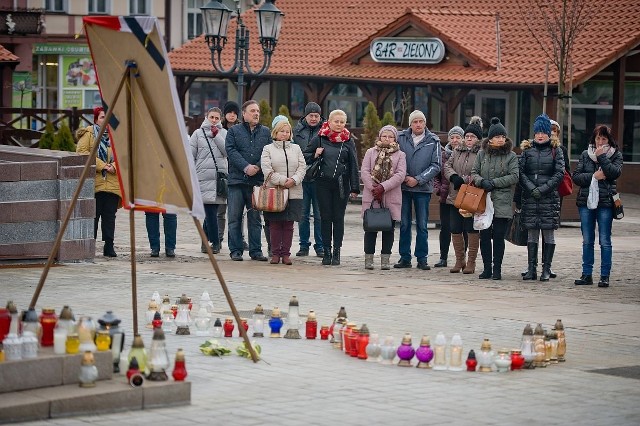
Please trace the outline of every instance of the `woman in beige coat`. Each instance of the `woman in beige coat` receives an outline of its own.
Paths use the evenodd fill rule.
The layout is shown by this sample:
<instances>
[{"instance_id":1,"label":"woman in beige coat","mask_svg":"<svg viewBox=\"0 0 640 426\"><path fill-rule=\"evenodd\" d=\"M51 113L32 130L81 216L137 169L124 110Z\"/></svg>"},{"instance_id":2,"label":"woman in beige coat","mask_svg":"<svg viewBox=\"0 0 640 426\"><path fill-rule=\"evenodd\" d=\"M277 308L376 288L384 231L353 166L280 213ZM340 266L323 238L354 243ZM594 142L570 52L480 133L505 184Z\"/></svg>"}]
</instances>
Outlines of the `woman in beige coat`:
<instances>
[{"instance_id":1,"label":"woman in beige coat","mask_svg":"<svg viewBox=\"0 0 640 426\"><path fill-rule=\"evenodd\" d=\"M292 142L292 128L287 118L280 115L273 119L271 135L274 142L264 147L261 158L261 168L265 177L265 182L268 187L282 186L289 189L289 199L286 209L281 212L264 212L264 218L270 223L270 236L272 257L270 263L277 264L281 259L283 264L289 265L293 264L290 259L294 228L294 222L300 221L302 212L302 200L303 196L302 183L306 170L306 164L300 147Z\"/></svg>"}]
</instances>

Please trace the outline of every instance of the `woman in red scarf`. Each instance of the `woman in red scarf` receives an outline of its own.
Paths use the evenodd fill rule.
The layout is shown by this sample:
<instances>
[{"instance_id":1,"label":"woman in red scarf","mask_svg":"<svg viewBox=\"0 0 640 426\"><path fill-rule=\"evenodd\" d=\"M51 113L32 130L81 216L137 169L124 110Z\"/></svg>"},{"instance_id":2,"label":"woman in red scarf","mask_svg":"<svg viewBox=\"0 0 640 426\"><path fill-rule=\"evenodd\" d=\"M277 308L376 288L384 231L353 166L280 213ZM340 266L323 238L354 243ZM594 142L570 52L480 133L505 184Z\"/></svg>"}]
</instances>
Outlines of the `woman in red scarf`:
<instances>
[{"instance_id":1,"label":"woman in red scarf","mask_svg":"<svg viewBox=\"0 0 640 426\"><path fill-rule=\"evenodd\" d=\"M344 234L344 217L349 196L354 197L360 192L359 187L358 166L355 146L350 133L346 128L347 115L343 110L335 110L330 113L328 120L322 124L317 136L312 139L304 151L305 160L307 164L312 164L317 158L321 158L320 172L316 182L316 189L320 211L323 246L324 246L323 265L340 265L340 251ZM333 238L333 253L331 248Z\"/></svg>"}]
</instances>

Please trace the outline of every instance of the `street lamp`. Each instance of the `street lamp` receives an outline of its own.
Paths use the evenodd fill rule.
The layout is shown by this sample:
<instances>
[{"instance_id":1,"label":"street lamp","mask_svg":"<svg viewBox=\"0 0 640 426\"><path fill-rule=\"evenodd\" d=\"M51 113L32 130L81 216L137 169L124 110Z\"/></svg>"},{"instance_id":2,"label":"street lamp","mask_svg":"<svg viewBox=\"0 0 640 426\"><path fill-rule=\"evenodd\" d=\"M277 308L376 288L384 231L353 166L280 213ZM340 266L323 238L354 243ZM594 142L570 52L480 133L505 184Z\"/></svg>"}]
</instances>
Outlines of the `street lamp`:
<instances>
[{"instance_id":1,"label":"street lamp","mask_svg":"<svg viewBox=\"0 0 640 426\"><path fill-rule=\"evenodd\" d=\"M221 53L227 42L227 31L232 12L229 8L218 0L212 0L206 5L200 8L202 12L205 39L211 52L211 61L215 70L224 76L230 76L237 72L238 105L242 105L243 99L245 68L247 77L256 77L265 73L269 68L272 54L275 49L280 33L284 14L274 4L275 0L266 0L260 8L255 11L257 15L257 25L259 33L259 40L263 50L263 64L259 71L252 70L248 61L249 43L249 31L243 23L240 11L239 0L235 0L237 21L234 63L230 68L225 69L221 60Z\"/></svg>"}]
</instances>

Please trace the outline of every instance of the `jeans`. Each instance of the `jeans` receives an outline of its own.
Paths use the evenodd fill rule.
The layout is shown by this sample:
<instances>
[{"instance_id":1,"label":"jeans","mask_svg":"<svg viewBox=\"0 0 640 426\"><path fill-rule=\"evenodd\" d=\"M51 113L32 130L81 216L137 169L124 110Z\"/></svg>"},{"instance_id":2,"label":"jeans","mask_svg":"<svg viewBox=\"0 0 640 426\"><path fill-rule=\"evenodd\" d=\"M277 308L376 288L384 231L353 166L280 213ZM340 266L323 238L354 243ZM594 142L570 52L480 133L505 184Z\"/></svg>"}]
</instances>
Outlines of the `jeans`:
<instances>
[{"instance_id":1,"label":"jeans","mask_svg":"<svg viewBox=\"0 0 640 426\"><path fill-rule=\"evenodd\" d=\"M382 236L382 245L381 254L391 254L392 249L394 241L395 221L392 221L392 225L393 229L391 231L387 231L381 232ZM365 254L375 254L376 243L378 232L365 232L364 237L364 250Z\"/></svg>"},{"instance_id":2,"label":"jeans","mask_svg":"<svg viewBox=\"0 0 640 426\"><path fill-rule=\"evenodd\" d=\"M429 205L431 193L416 192L408 191L402 191L402 199L401 220L399 246L399 252L401 260L411 262L411 242L412 238L411 234L412 226L412 212L415 208L416 232L416 240L414 254L419 262L426 262L428 254L428 233L427 228Z\"/></svg>"},{"instance_id":3,"label":"jeans","mask_svg":"<svg viewBox=\"0 0 640 426\"><path fill-rule=\"evenodd\" d=\"M308 249L311 245L310 240L310 217L311 209L313 209L313 218L314 238L315 242L314 247L315 251L319 252L323 252L323 247L321 229L321 218L316 191L316 187L315 182L302 182L303 192L303 198L302 217L298 225L300 244L300 248Z\"/></svg>"},{"instance_id":4,"label":"jeans","mask_svg":"<svg viewBox=\"0 0 640 426\"><path fill-rule=\"evenodd\" d=\"M262 255L261 242L261 216L258 210L253 209L251 200L253 188L251 185L241 184L229 185L229 192L227 202L228 240L228 246L231 254L238 253L243 254L242 233L242 218L245 206L247 210L248 233L249 239L249 253L251 257Z\"/></svg>"},{"instance_id":5,"label":"jeans","mask_svg":"<svg viewBox=\"0 0 640 426\"><path fill-rule=\"evenodd\" d=\"M582 266L582 271L584 275L592 275L593 270L594 258L595 228L597 222L598 228L599 242L601 253L601 276L609 276L612 264L612 249L611 236L613 217L613 209L610 207L601 207L591 210L586 207L578 207L581 223L581 228L583 239Z\"/></svg>"},{"instance_id":6,"label":"jeans","mask_svg":"<svg viewBox=\"0 0 640 426\"><path fill-rule=\"evenodd\" d=\"M151 249L160 250L160 236L159 213L153 213L145 212L145 218L147 233ZM177 218L177 214L172 214L162 213L165 239L165 249L175 250L176 244Z\"/></svg>"},{"instance_id":7,"label":"jeans","mask_svg":"<svg viewBox=\"0 0 640 426\"><path fill-rule=\"evenodd\" d=\"M219 238L218 221L218 213L219 205L215 204L204 204L205 214L206 234L209 242L212 243L213 247L219 248L220 242Z\"/></svg>"}]
</instances>

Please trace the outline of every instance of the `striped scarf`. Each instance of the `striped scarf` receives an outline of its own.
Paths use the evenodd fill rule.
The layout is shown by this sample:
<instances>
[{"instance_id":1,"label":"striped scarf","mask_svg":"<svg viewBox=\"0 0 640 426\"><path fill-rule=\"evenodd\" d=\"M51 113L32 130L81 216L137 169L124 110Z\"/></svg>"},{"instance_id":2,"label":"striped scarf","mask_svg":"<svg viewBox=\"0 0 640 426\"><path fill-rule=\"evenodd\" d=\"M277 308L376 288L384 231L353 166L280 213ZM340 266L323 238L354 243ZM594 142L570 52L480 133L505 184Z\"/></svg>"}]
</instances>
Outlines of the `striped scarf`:
<instances>
[{"instance_id":1,"label":"striped scarf","mask_svg":"<svg viewBox=\"0 0 640 426\"><path fill-rule=\"evenodd\" d=\"M109 163L108 148L110 147L110 143L108 131L106 129L102 136L98 150L98 158L104 162ZM97 139L99 132L100 126L94 124L94 138Z\"/></svg>"}]
</instances>

